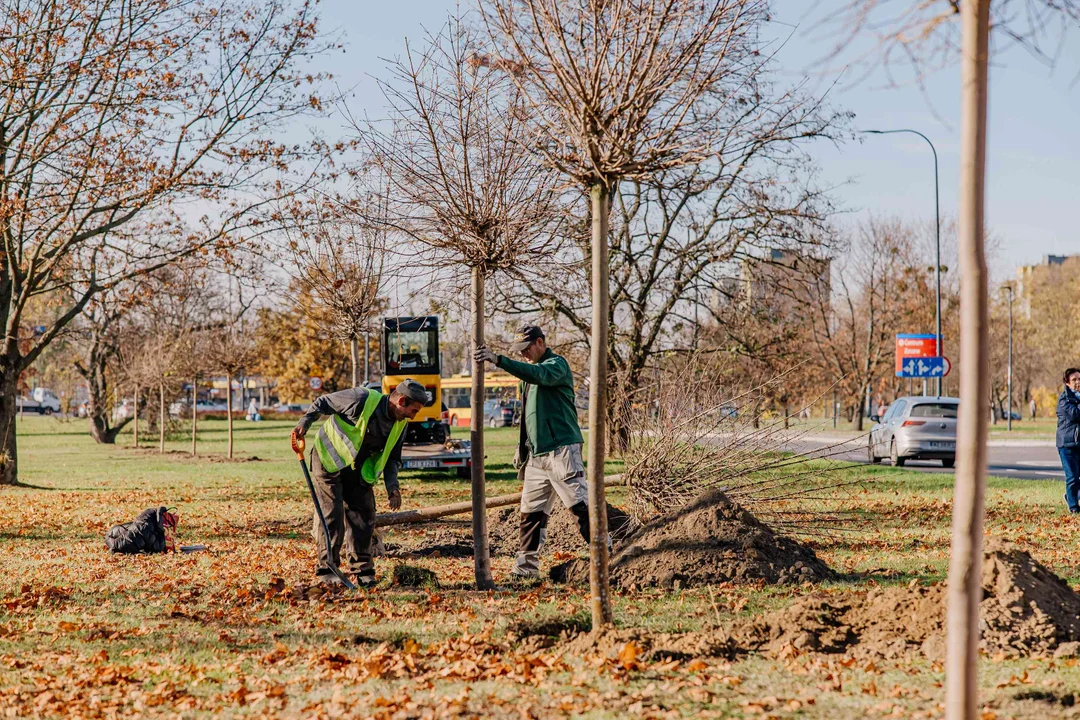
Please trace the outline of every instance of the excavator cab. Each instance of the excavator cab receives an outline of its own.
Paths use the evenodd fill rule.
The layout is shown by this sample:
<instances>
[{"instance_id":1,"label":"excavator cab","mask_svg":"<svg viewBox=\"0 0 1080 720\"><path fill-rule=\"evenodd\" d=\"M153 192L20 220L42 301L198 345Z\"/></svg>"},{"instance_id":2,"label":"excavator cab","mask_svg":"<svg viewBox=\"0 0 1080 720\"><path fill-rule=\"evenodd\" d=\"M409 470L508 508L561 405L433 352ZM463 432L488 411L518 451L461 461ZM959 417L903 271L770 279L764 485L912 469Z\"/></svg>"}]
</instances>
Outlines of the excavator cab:
<instances>
[{"instance_id":1,"label":"excavator cab","mask_svg":"<svg viewBox=\"0 0 1080 720\"><path fill-rule=\"evenodd\" d=\"M382 384L383 393L388 393L399 383L408 377L419 382L427 389L429 399L425 406L407 426L405 443L409 444L444 443L448 438L446 425L442 421L441 365L440 361L438 316L433 316L384 318L383 337L383 365L385 369Z\"/></svg>"}]
</instances>

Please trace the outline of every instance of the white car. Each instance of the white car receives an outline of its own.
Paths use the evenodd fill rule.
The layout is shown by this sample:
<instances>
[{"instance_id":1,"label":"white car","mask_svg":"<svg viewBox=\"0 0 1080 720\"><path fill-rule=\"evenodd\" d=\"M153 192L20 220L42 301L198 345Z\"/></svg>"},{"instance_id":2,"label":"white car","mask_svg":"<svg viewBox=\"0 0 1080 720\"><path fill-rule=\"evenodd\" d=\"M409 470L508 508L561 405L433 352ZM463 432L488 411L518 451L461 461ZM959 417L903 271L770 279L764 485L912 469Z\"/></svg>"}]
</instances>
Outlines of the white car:
<instances>
[{"instance_id":1,"label":"white car","mask_svg":"<svg viewBox=\"0 0 1080 720\"><path fill-rule=\"evenodd\" d=\"M43 415L50 415L61 412L61 403L59 398L51 389L38 387L33 390L30 398L21 397L17 398L17 409L24 412L36 412Z\"/></svg>"},{"instance_id":2,"label":"white car","mask_svg":"<svg viewBox=\"0 0 1080 720\"><path fill-rule=\"evenodd\" d=\"M956 427L959 403L958 398L926 396L909 396L900 398L893 402L882 417L872 416L876 424L871 428L868 445L868 461L873 464L888 456L895 467L902 467L908 459L939 459L943 467L950 468L954 466L956 445Z\"/></svg>"}]
</instances>

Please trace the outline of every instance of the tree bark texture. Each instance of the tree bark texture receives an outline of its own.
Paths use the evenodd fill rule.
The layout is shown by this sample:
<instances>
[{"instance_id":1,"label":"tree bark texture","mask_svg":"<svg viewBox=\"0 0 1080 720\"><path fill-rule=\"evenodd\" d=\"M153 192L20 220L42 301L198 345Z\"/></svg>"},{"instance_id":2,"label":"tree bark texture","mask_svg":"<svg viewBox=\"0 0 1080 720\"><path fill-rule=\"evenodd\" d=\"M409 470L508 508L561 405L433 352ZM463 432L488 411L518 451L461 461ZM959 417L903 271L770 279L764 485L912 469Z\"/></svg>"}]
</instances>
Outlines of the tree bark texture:
<instances>
[{"instance_id":1,"label":"tree bark texture","mask_svg":"<svg viewBox=\"0 0 1080 720\"><path fill-rule=\"evenodd\" d=\"M608 236L609 188L604 183L596 183L590 188L591 206L591 277L592 313L588 423L588 465L587 470L590 529L590 585L592 628L596 629L613 624L609 593L606 502L604 482L604 464L606 451L608 306L609 295Z\"/></svg>"},{"instance_id":2,"label":"tree bark texture","mask_svg":"<svg viewBox=\"0 0 1080 720\"><path fill-rule=\"evenodd\" d=\"M165 393L165 387L163 382L159 384L159 453L165 453L165 430L166 416Z\"/></svg>"},{"instance_id":3,"label":"tree bark texture","mask_svg":"<svg viewBox=\"0 0 1080 720\"><path fill-rule=\"evenodd\" d=\"M494 587L491 571L486 515L486 482L484 462L484 363L474 363L471 385L471 399L472 409L470 425L471 451L471 482L472 528L474 543L474 573L477 589L486 590ZM473 267L471 271L472 334L475 349L484 344L485 300L485 276L482 268Z\"/></svg>"},{"instance_id":4,"label":"tree bark texture","mask_svg":"<svg viewBox=\"0 0 1080 720\"><path fill-rule=\"evenodd\" d=\"M111 425L112 409L109 402L109 391L106 373L108 361L114 354L104 342L96 339L87 359L85 367L79 360L75 364L76 370L85 381L88 392L87 415L90 422L90 433L96 443L103 444L114 444L119 433L133 418L122 419L115 427Z\"/></svg>"},{"instance_id":5,"label":"tree bark texture","mask_svg":"<svg viewBox=\"0 0 1080 720\"><path fill-rule=\"evenodd\" d=\"M197 377L193 377L192 390L192 434L191 455L196 457L197 453Z\"/></svg>"},{"instance_id":6,"label":"tree bark texture","mask_svg":"<svg viewBox=\"0 0 1080 720\"><path fill-rule=\"evenodd\" d=\"M139 412L140 408L139 403L139 388L137 384L134 389L134 397L133 416L132 420L133 424L133 433L134 447L139 448Z\"/></svg>"},{"instance_id":7,"label":"tree bark texture","mask_svg":"<svg viewBox=\"0 0 1080 720\"><path fill-rule=\"evenodd\" d=\"M988 57L989 0L964 0L961 13L962 33L962 96L959 235L959 257L961 274L960 371L960 394L951 550L948 583L946 681L946 720L974 720L978 715L977 676L979 632L978 606L981 600L981 575L989 402L988 335L988 282L984 243L984 196Z\"/></svg>"},{"instance_id":8,"label":"tree bark texture","mask_svg":"<svg viewBox=\"0 0 1080 720\"><path fill-rule=\"evenodd\" d=\"M349 340L350 348L352 383L352 387L360 387L362 384L360 372L360 364L359 345L358 338L354 336Z\"/></svg>"},{"instance_id":9,"label":"tree bark texture","mask_svg":"<svg viewBox=\"0 0 1080 720\"><path fill-rule=\"evenodd\" d=\"M227 373L226 378L227 430L227 459L233 459L233 410L232 391L231 387L233 376L231 373Z\"/></svg>"},{"instance_id":10,"label":"tree bark texture","mask_svg":"<svg viewBox=\"0 0 1080 720\"><path fill-rule=\"evenodd\" d=\"M16 437L16 421L18 413L18 373L5 368L0 374L0 484L7 485L13 485L18 484L17 470L18 464Z\"/></svg>"}]
</instances>

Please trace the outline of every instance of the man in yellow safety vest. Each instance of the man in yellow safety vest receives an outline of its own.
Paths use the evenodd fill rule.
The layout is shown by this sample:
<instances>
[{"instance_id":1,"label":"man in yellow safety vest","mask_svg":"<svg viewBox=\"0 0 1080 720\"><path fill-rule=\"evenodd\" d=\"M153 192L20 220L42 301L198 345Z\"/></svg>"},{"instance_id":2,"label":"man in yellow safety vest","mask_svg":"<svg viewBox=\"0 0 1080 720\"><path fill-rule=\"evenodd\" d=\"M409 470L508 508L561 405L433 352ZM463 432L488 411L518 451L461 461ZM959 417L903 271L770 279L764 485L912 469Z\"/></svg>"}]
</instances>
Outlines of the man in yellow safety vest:
<instances>
[{"instance_id":1,"label":"man in yellow safety vest","mask_svg":"<svg viewBox=\"0 0 1080 720\"><path fill-rule=\"evenodd\" d=\"M330 533L334 565L340 567L339 559L344 544L346 565L341 570L354 575L357 586L368 587L375 585L375 571L370 549L376 517L374 487L382 474L392 511L401 508L401 495L398 480L405 426L431 399L426 390L417 380L405 379L388 396L360 386L316 398L292 433L301 438L321 415L330 415L320 428L310 456L312 480ZM326 584L341 584L340 579L329 570L322 527L315 516L314 529L318 551L317 577Z\"/></svg>"}]
</instances>

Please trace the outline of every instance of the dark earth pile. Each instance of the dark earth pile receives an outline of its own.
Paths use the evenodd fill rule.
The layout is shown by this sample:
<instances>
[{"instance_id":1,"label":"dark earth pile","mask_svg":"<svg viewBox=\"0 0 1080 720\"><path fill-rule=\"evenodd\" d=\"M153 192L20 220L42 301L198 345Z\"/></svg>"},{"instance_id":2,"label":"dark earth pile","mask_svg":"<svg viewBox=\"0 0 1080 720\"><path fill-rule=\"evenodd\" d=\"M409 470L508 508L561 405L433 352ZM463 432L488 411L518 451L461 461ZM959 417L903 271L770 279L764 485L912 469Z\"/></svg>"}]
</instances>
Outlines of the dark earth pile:
<instances>
[{"instance_id":1,"label":"dark earth pile","mask_svg":"<svg viewBox=\"0 0 1080 720\"><path fill-rule=\"evenodd\" d=\"M679 510L660 517L632 533L617 549L610 562L610 576L613 583L623 588L654 586L669 588L710 585L728 582L750 582L762 580L768 583L792 584L833 578L834 574L806 545L777 534L719 491L711 491ZM577 559L551 569L553 580L568 582L586 582L588 577L588 562Z\"/></svg>"},{"instance_id":2,"label":"dark earth pile","mask_svg":"<svg viewBox=\"0 0 1080 720\"><path fill-rule=\"evenodd\" d=\"M659 639L651 647L662 654L732 656L750 652L783 653L787 648L826 653L844 653L856 656L892 658L923 655L932 660L945 659L946 587L942 584L925 587L896 587L842 596L818 594L801 598L785 609L732 623L721 630ZM984 596L980 605L981 651L1013 657L1080 655L1080 598L1065 582L1025 552L1007 544L993 543L985 551L982 582Z\"/></svg>"}]
</instances>

